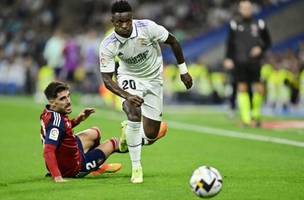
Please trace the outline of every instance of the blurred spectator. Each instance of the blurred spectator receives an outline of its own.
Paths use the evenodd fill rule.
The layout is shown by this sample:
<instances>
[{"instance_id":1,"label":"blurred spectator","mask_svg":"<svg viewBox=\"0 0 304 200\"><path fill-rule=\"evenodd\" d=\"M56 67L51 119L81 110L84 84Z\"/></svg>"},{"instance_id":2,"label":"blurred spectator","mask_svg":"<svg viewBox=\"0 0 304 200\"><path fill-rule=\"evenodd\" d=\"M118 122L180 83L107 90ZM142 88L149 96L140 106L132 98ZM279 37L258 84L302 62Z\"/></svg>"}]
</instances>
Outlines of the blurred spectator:
<instances>
[{"instance_id":1,"label":"blurred spectator","mask_svg":"<svg viewBox=\"0 0 304 200\"><path fill-rule=\"evenodd\" d=\"M83 80L82 87L82 91L86 92L95 93L98 91L100 81L100 77L98 65L98 44L99 46L101 36L98 37L98 34L96 30L90 29L81 39L81 53L83 57L83 61L82 64L85 70L85 80Z\"/></svg>"},{"instance_id":2,"label":"blurred spectator","mask_svg":"<svg viewBox=\"0 0 304 200\"><path fill-rule=\"evenodd\" d=\"M38 70L38 66L34 59L31 55L27 54L26 53L23 57L23 61L22 65L24 66L25 70L25 83L24 90L25 94L31 95L34 94L36 87L37 76Z\"/></svg>"},{"instance_id":3,"label":"blurred spectator","mask_svg":"<svg viewBox=\"0 0 304 200\"><path fill-rule=\"evenodd\" d=\"M56 29L54 33L48 40L46 43L43 53L43 55L46 61L47 61L47 65L51 67L55 70L55 73L57 78L59 77L61 73L63 68L64 62L63 52L65 43L63 32L59 29Z\"/></svg>"},{"instance_id":4,"label":"blurred spectator","mask_svg":"<svg viewBox=\"0 0 304 200\"><path fill-rule=\"evenodd\" d=\"M25 74L25 68L22 64L22 59L19 57L15 59L14 56L11 56L2 62L1 61L0 74L1 74L0 79L0 93L5 94L14 95L23 91L24 91L24 87L26 78Z\"/></svg>"},{"instance_id":5,"label":"blurred spectator","mask_svg":"<svg viewBox=\"0 0 304 200\"><path fill-rule=\"evenodd\" d=\"M65 42L63 50L64 64L62 76L63 79L70 82L73 82L75 77L74 76L75 71L80 65L81 58L80 53L80 47L75 37L74 33L70 33L70 35L66 42Z\"/></svg>"}]
</instances>

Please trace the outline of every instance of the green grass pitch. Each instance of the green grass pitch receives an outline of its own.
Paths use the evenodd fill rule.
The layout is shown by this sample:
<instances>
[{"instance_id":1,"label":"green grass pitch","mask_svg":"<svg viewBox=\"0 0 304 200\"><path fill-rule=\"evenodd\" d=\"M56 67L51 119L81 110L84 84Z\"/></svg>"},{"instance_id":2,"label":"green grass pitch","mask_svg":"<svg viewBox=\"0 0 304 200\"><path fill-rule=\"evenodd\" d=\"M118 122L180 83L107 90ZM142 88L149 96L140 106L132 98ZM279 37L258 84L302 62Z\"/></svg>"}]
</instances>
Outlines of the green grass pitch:
<instances>
[{"instance_id":1,"label":"green grass pitch","mask_svg":"<svg viewBox=\"0 0 304 200\"><path fill-rule=\"evenodd\" d=\"M222 190L219 195L213 198L219 200L290 200L304 200L304 146L304 130L268 130L238 127L236 121L229 120L224 113L218 109L202 108L184 108L176 109L167 107L164 112L164 119L169 122L169 131L167 136L151 146L144 146L142 154L142 160L144 172L144 183L136 185L130 183L130 163L128 154L115 154L107 162L121 162L123 166L122 170L115 174L104 174L98 177L88 177L81 179L69 179L68 183L56 184L49 178L44 178L45 170L42 154L42 147L39 134L40 125L38 117L44 105L36 105L31 98L23 97L6 97L0 96L1 127L0 146L0 200L27 200L70 199L74 200L97 199L108 200L112 199L135 200L145 199L176 200L199 199L190 191L189 180L193 170L202 165L209 165L218 169L221 173L224 181ZM75 129L76 132L94 125L101 127L103 132L102 139L120 135L120 121L124 119L124 114L106 109L98 108L96 113L85 122ZM282 140L297 142L300 146L281 144ZM75 116L80 110L81 106L76 105L71 116ZM226 137L235 132L243 137ZM216 134L226 133L226 136ZM275 139L270 142L269 138Z\"/></svg>"}]
</instances>

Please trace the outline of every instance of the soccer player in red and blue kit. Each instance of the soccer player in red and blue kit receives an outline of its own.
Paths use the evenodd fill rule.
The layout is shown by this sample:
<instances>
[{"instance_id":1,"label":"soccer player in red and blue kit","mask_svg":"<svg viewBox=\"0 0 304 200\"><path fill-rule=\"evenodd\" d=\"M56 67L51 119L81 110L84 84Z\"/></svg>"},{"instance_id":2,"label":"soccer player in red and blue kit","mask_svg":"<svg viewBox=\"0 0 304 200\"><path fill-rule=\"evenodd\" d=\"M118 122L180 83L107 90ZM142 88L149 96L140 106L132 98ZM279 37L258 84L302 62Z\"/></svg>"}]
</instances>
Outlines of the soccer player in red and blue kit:
<instances>
[{"instance_id":1,"label":"soccer player in red and blue kit","mask_svg":"<svg viewBox=\"0 0 304 200\"><path fill-rule=\"evenodd\" d=\"M92 108L85 108L75 119L69 119L68 114L72 113L70 94L68 85L64 83L54 81L49 84L44 91L45 95L49 102L40 117L41 121L41 138L43 143L45 164L55 182L63 182L67 181L62 177L83 177L92 172L96 174L103 172L105 170L102 164L114 152L127 152L127 145L122 143L126 140L123 140L113 138L101 144L100 143L100 131L98 127L93 127L85 130L75 135L73 133L73 128L86 119L96 111ZM122 165L118 163L111 165L114 171L119 170ZM103 164L108 166L109 164Z\"/></svg>"}]
</instances>

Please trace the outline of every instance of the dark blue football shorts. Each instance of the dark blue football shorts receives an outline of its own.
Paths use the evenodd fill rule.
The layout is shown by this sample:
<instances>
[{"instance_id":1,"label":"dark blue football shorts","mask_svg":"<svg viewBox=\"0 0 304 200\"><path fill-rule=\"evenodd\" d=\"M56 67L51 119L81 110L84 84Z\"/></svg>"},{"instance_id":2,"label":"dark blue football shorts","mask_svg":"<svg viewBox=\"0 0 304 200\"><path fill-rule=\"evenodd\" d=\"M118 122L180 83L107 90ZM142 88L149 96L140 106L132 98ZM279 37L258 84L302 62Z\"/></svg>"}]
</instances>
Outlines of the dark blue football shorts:
<instances>
[{"instance_id":1,"label":"dark blue football shorts","mask_svg":"<svg viewBox=\"0 0 304 200\"><path fill-rule=\"evenodd\" d=\"M77 140L78 147L81 153L82 158L83 162L82 163L82 167L80 171L76 176L77 177L83 177L90 173L90 172L95 170L99 168L100 165L104 162L106 158L104 152L99 149L94 149L90 150L86 153L84 153L84 150L80 139L76 136Z\"/></svg>"}]
</instances>

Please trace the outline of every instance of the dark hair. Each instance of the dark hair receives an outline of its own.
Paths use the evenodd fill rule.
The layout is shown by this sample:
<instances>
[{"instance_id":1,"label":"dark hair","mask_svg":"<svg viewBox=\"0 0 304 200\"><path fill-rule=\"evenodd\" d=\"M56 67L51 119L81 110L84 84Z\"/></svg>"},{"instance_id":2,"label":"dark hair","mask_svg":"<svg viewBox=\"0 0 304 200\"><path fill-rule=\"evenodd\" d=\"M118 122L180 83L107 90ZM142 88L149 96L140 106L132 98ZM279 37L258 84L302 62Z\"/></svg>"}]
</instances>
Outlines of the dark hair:
<instances>
[{"instance_id":1,"label":"dark hair","mask_svg":"<svg viewBox=\"0 0 304 200\"><path fill-rule=\"evenodd\" d=\"M252 3L252 1L250 0L239 0L239 3L248 1L248 2Z\"/></svg>"},{"instance_id":2,"label":"dark hair","mask_svg":"<svg viewBox=\"0 0 304 200\"><path fill-rule=\"evenodd\" d=\"M50 99L54 99L56 98L58 93L63 91L65 90L69 90L69 86L65 83L57 81L54 81L52 82L48 85L44 91L44 93L47 99L50 100Z\"/></svg>"},{"instance_id":3,"label":"dark hair","mask_svg":"<svg viewBox=\"0 0 304 200\"><path fill-rule=\"evenodd\" d=\"M119 1L115 1L112 5L111 10L112 14L117 13L128 12L132 12L132 9L129 3L127 2L129 1L121 0L117 0Z\"/></svg>"}]
</instances>

